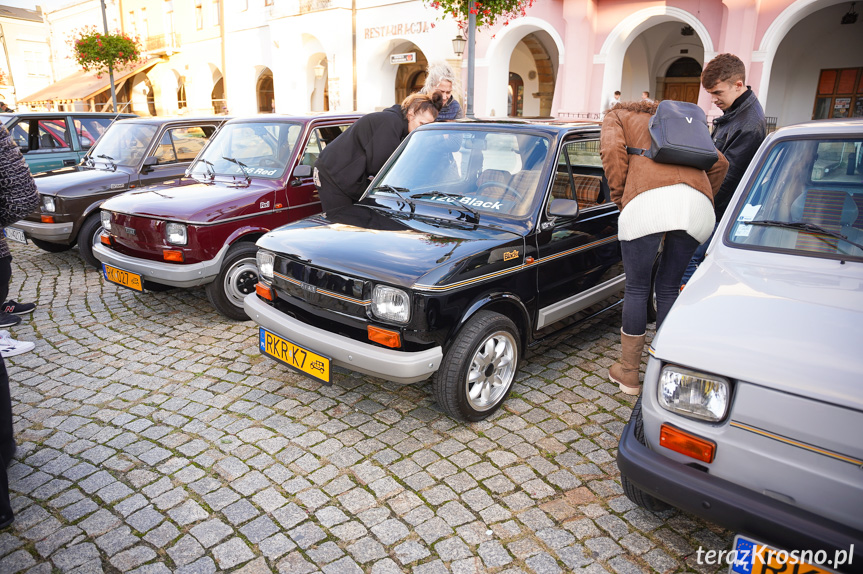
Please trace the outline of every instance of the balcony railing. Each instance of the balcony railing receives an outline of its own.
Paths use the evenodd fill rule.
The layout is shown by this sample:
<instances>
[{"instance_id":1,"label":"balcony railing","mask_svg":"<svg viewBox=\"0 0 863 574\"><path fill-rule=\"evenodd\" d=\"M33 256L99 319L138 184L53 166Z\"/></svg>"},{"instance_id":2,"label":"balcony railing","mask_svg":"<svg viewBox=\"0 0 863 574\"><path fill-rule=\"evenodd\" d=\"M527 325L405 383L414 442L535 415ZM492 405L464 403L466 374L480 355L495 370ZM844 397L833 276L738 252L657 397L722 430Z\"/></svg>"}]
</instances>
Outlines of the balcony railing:
<instances>
[{"instance_id":1,"label":"balcony railing","mask_svg":"<svg viewBox=\"0 0 863 574\"><path fill-rule=\"evenodd\" d=\"M299 0L299 13L302 14L315 11L322 10L329 8L331 4L330 0Z\"/></svg>"},{"instance_id":2,"label":"balcony railing","mask_svg":"<svg viewBox=\"0 0 863 574\"><path fill-rule=\"evenodd\" d=\"M179 33L151 36L146 39L144 43L145 51L152 54L158 54L178 51L181 45Z\"/></svg>"}]
</instances>

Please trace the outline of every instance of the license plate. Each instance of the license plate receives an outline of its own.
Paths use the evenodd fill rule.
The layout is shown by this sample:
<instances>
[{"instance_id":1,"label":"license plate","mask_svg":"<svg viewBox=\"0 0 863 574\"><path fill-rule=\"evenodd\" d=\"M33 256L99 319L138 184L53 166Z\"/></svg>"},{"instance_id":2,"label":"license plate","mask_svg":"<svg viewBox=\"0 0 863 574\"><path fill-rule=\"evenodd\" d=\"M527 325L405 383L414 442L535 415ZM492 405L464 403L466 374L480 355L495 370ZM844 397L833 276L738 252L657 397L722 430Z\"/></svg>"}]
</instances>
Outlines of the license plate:
<instances>
[{"instance_id":1,"label":"license plate","mask_svg":"<svg viewBox=\"0 0 863 574\"><path fill-rule=\"evenodd\" d=\"M111 282L143 293L143 283L141 275L114 267L107 264L103 264L103 272L106 279Z\"/></svg>"},{"instance_id":2,"label":"license plate","mask_svg":"<svg viewBox=\"0 0 863 574\"><path fill-rule=\"evenodd\" d=\"M821 551L803 551L799 550L783 551L738 534L734 541L734 559L729 568L729 574L775 574L779 572L786 574L836 574L834 571L820 564L833 565L834 561L841 565L850 563L851 558L850 554L843 555L842 549L836 553ZM818 565L812 563L817 561Z\"/></svg>"},{"instance_id":3,"label":"license plate","mask_svg":"<svg viewBox=\"0 0 863 574\"><path fill-rule=\"evenodd\" d=\"M6 238L19 243L28 244L23 230L12 227L8 227L4 229L4 234Z\"/></svg>"},{"instance_id":4,"label":"license plate","mask_svg":"<svg viewBox=\"0 0 863 574\"><path fill-rule=\"evenodd\" d=\"M331 386L330 373L330 359L306 349L290 341L284 339L263 328L260 328L259 346L262 353L297 370L302 373L326 384Z\"/></svg>"}]
</instances>

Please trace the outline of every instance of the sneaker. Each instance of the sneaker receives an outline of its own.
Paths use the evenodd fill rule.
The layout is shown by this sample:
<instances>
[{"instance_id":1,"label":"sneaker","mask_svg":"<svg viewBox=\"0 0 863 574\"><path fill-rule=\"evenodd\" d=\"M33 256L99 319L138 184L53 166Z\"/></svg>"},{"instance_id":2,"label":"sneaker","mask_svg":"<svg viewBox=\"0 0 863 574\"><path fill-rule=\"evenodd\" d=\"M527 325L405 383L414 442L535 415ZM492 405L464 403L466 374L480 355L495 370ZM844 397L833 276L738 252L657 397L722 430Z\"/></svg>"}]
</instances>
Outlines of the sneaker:
<instances>
[{"instance_id":1,"label":"sneaker","mask_svg":"<svg viewBox=\"0 0 863 574\"><path fill-rule=\"evenodd\" d=\"M35 303L19 303L13 300L10 300L3 304L0 310L3 313L20 315L30 313L35 309L36 305Z\"/></svg>"},{"instance_id":2,"label":"sneaker","mask_svg":"<svg viewBox=\"0 0 863 574\"><path fill-rule=\"evenodd\" d=\"M0 312L0 327L9 327L17 325L21 322L21 317L10 313Z\"/></svg>"},{"instance_id":3,"label":"sneaker","mask_svg":"<svg viewBox=\"0 0 863 574\"><path fill-rule=\"evenodd\" d=\"M0 355L5 358L18 355L29 351L35 348L35 343L28 341L17 341L11 338L9 332L4 330L5 331L0 331Z\"/></svg>"}]
</instances>

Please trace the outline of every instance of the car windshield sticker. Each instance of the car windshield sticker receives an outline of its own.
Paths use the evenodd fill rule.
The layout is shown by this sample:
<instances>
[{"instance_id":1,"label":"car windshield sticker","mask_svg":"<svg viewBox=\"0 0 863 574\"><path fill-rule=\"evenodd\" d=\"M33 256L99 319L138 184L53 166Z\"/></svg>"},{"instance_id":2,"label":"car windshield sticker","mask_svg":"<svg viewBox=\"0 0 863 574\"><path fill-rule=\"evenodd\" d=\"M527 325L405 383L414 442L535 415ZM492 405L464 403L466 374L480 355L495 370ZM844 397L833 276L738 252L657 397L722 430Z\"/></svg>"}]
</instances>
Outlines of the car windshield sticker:
<instances>
[{"instance_id":1,"label":"car windshield sticker","mask_svg":"<svg viewBox=\"0 0 863 574\"><path fill-rule=\"evenodd\" d=\"M276 174L278 170L274 169L270 170L261 168L257 168L253 170L249 170L249 175L253 175L272 176Z\"/></svg>"},{"instance_id":2,"label":"car windshield sticker","mask_svg":"<svg viewBox=\"0 0 863 574\"><path fill-rule=\"evenodd\" d=\"M462 197L461 199L453 197L431 197L429 200L448 203L461 203L471 207L497 210L500 211L502 207L502 201L486 200L479 198Z\"/></svg>"},{"instance_id":3,"label":"car windshield sticker","mask_svg":"<svg viewBox=\"0 0 863 574\"><path fill-rule=\"evenodd\" d=\"M746 222L752 221L757 214L761 207L761 205L745 205L738 218L738 224L735 230L735 237L745 237L750 235L751 226L746 224Z\"/></svg>"}]
</instances>

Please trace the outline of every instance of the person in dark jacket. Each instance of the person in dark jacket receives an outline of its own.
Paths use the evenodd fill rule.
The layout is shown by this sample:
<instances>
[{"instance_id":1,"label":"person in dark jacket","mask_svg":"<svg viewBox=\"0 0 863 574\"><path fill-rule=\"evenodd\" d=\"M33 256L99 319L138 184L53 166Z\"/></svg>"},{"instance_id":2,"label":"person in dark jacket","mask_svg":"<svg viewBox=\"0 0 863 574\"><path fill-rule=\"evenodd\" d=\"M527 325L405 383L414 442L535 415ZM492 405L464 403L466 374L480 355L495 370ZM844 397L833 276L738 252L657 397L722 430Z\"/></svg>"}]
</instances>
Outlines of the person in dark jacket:
<instances>
[{"instance_id":1,"label":"person in dark jacket","mask_svg":"<svg viewBox=\"0 0 863 574\"><path fill-rule=\"evenodd\" d=\"M411 94L403 102L382 111L365 115L324 148L315 164L315 180L324 212L355 203L363 194L369 183L369 179L378 172L409 132L422 125L434 122L442 105L442 97L438 92L431 96L422 94Z\"/></svg>"},{"instance_id":2,"label":"person in dark jacket","mask_svg":"<svg viewBox=\"0 0 863 574\"><path fill-rule=\"evenodd\" d=\"M0 126L0 227L4 227L24 217L37 207L39 200L36 185L21 153L4 127ZM11 398L8 375L2 353L0 357L0 528L4 528L12 524L14 517L9 495L6 468L11 462L17 448L14 440ZM0 233L0 261L8 265L11 261L11 255L4 237ZM4 337L9 341L8 334ZM0 340L0 345L6 344Z\"/></svg>"},{"instance_id":3,"label":"person in dark jacket","mask_svg":"<svg viewBox=\"0 0 863 574\"><path fill-rule=\"evenodd\" d=\"M717 149L724 154L729 163L729 169L714 200L717 227L743 175L766 136L767 126L763 109L751 88L745 84L745 65L738 57L728 53L717 55L706 65L701 76L702 86L711 96L713 102L724 114L713 120L713 139ZM712 236L700 245L690 262L682 279L681 288L686 283L703 260Z\"/></svg>"}]
</instances>

